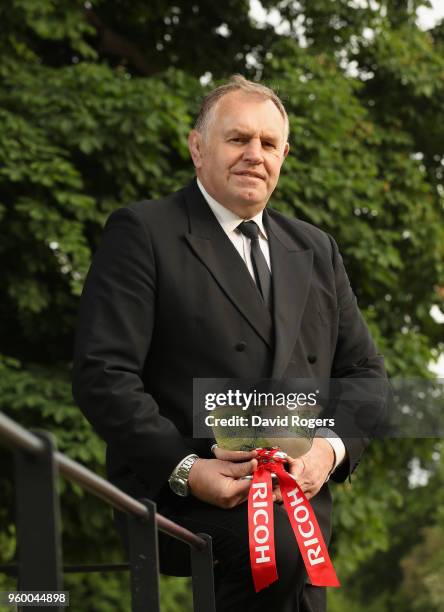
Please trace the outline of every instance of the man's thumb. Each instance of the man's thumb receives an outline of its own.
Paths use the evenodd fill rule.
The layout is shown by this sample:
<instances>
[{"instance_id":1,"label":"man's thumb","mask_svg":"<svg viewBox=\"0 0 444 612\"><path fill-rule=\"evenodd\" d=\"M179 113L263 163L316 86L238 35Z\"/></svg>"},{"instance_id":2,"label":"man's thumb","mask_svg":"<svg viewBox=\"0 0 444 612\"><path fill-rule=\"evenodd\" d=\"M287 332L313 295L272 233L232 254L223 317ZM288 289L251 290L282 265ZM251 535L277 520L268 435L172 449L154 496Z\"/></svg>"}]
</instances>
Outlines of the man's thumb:
<instances>
[{"instance_id":1,"label":"man's thumb","mask_svg":"<svg viewBox=\"0 0 444 612\"><path fill-rule=\"evenodd\" d=\"M250 475L256 469L257 465L257 459L253 459L247 462L237 463L232 463L232 476L235 478L240 478L244 476Z\"/></svg>"}]
</instances>

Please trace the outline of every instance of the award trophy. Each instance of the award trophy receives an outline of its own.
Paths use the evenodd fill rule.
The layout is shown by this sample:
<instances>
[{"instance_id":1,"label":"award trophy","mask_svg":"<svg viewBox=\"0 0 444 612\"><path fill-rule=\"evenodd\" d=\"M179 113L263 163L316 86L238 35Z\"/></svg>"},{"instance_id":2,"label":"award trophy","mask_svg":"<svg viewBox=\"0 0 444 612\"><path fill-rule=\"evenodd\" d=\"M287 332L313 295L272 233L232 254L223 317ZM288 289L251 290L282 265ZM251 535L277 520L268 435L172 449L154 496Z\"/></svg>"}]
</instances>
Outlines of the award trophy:
<instances>
[{"instance_id":1,"label":"award trophy","mask_svg":"<svg viewBox=\"0 0 444 612\"><path fill-rule=\"evenodd\" d=\"M238 406L227 406L219 407L214 411L215 423L212 428L214 437L219 447L227 450L248 451L258 448L270 449L277 448L293 458L303 455L311 448L316 428L309 426L309 419L315 419L322 408L318 405L300 407L296 410L290 410L281 405L272 405L257 406L243 410Z\"/></svg>"}]
</instances>

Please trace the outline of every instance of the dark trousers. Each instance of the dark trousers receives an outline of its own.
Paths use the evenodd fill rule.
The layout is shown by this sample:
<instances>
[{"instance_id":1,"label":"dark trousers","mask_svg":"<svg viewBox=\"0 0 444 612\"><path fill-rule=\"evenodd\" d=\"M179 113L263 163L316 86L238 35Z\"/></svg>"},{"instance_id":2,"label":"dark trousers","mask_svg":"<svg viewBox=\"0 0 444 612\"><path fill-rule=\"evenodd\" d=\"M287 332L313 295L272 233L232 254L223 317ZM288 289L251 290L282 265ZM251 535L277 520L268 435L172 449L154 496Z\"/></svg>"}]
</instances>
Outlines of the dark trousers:
<instances>
[{"instance_id":1,"label":"dark trousers","mask_svg":"<svg viewBox=\"0 0 444 612\"><path fill-rule=\"evenodd\" d=\"M247 502L232 509L225 510L204 503L192 497L180 498L171 493L165 493L158 504L158 512L195 533L206 533L213 538L213 552L215 560L215 583L217 612L260 612L264 611L283 612L325 612L326 604L325 589L306 585L306 573L291 526L283 506L274 504L274 518L276 561L279 580L258 593L255 592L250 567L247 514ZM159 532L159 550L161 571L165 574L180 576L190 575L190 556L188 546ZM118 519L119 530L126 541L124 523Z\"/></svg>"}]
</instances>

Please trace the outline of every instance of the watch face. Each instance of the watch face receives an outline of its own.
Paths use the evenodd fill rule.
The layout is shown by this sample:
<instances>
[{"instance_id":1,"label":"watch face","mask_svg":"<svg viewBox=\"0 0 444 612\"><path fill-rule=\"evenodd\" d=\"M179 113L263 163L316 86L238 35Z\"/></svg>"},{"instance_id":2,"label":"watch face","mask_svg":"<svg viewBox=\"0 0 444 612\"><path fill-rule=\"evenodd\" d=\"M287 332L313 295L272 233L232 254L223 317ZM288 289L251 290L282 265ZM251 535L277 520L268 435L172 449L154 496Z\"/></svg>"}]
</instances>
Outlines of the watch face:
<instances>
[{"instance_id":1,"label":"watch face","mask_svg":"<svg viewBox=\"0 0 444 612\"><path fill-rule=\"evenodd\" d=\"M183 480L176 478L171 481L170 486L174 493L180 496L185 497L188 495L188 488L187 483Z\"/></svg>"}]
</instances>

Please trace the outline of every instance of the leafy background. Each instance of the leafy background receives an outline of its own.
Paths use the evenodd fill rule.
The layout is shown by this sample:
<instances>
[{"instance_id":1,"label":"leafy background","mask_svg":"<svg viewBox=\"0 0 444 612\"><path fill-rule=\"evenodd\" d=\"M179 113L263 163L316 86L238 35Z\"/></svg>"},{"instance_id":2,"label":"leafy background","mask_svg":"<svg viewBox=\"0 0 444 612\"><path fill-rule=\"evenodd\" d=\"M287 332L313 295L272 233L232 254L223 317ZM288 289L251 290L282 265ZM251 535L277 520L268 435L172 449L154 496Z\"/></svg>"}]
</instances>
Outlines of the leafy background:
<instances>
[{"instance_id":1,"label":"leafy background","mask_svg":"<svg viewBox=\"0 0 444 612\"><path fill-rule=\"evenodd\" d=\"M82 3L71 0L14 0L0 5L0 260L2 272L0 311L0 409L26 427L42 427L54 433L60 450L103 475L104 446L73 404L70 388L72 338L81 287L105 220L113 209L137 199L158 197L180 187L193 175L185 141L204 91L235 72L263 81L278 90L291 116L291 151L271 206L316 224L332 233L339 243L360 305L393 377L432 377L427 365L443 348L442 327L429 315L432 305L444 307L443 261L444 24L422 32L416 24L416 11L428 1L381 0L377 3L346 0L262 1L263 7L280 11L280 27L255 22L246 0L218 3L202 0L153 1L97 0ZM374 442L351 484L333 485L335 504L333 556L344 587L329 594L331 612L443 611L444 521L444 461L440 439ZM110 510L74 485L61 480L64 554L66 563L122 561L124 553L113 530ZM128 576L118 574L65 576L75 611L129 611ZM12 463L10 453L0 450L0 564L13 560L15 552ZM191 610L189 580L162 577L162 610L170 612ZM0 591L16 584L0 574Z\"/></svg>"}]
</instances>

